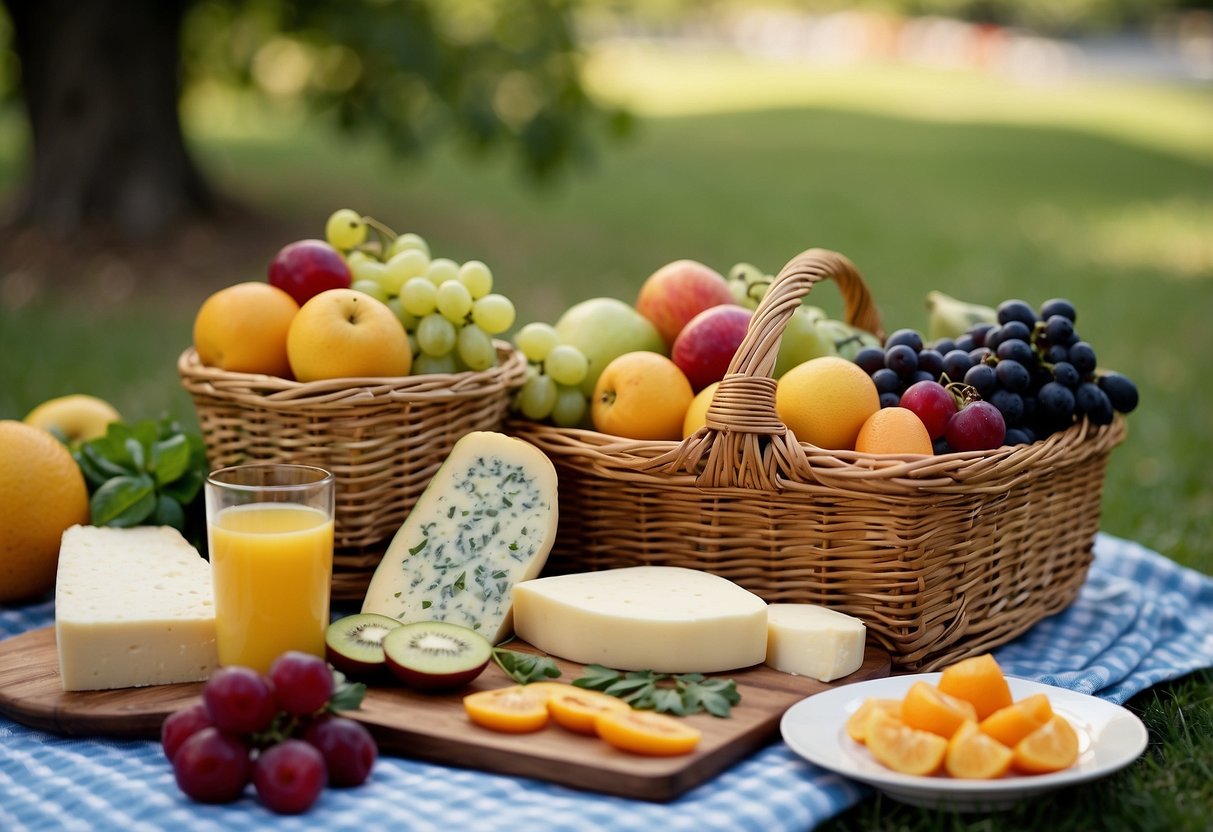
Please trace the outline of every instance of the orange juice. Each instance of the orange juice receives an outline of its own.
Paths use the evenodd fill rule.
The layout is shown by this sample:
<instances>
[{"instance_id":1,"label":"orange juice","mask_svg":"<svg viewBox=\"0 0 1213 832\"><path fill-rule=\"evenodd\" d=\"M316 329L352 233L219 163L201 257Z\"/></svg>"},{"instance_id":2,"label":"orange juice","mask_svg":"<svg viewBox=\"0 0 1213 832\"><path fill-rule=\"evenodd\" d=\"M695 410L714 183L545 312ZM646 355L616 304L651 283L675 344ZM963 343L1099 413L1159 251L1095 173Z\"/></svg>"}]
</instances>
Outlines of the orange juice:
<instances>
[{"instance_id":1,"label":"orange juice","mask_svg":"<svg viewBox=\"0 0 1213 832\"><path fill-rule=\"evenodd\" d=\"M244 665L265 673L275 658L289 649L325 656L325 631L329 622L329 604L334 532L333 520L320 510L295 504L254 503L223 509L214 517L209 530L210 552L215 596L218 657L221 665Z\"/></svg>"}]
</instances>

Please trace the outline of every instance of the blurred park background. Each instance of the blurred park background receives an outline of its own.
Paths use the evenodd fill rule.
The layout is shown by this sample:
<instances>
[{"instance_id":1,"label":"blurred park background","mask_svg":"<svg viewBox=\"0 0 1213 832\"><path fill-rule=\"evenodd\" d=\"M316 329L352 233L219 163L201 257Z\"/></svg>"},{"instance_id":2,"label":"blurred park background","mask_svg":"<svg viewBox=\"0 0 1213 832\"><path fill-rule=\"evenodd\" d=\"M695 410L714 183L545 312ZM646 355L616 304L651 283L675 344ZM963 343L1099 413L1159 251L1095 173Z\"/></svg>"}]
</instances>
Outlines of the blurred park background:
<instances>
[{"instance_id":1,"label":"blurred park background","mask_svg":"<svg viewBox=\"0 0 1213 832\"><path fill-rule=\"evenodd\" d=\"M576 300L605 294L631 301L645 277L666 261L689 256L724 271L740 260L774 271L804 247L831 247L852 257L869 282L888 327L926 328L925 295L933 288L979 304L1066 296L1078 304L1078 330L1107 366L1133 377L1143 394L1126 442L1113 453L1105 491L1102 527L1213 575L1213 324L1213 4L1207 0L879 0L865 3L655 0L439 0L89 2L4 0L0 38L0 418L18 418L47 397L82 391L109 399L131 420L172 413L188 423L194 415L174 369L200 301L219 287L264 276L269 259L288 241L321 235L328 214L346 206L427 238L435 255L485 261L519 309L519 321L552 320ZM1196 828L1179 804L1213 804L1209 676L1200 676L1141 708L1191 706L1206 727L1161 739L1163 751L1114 785L1082 790L1078 806L1117 802L1129 828ZM813 301L840 313L838 295L826 285ZM907 811L906 828L936 828L935 823Z\"/></svg>"}]
</instances>

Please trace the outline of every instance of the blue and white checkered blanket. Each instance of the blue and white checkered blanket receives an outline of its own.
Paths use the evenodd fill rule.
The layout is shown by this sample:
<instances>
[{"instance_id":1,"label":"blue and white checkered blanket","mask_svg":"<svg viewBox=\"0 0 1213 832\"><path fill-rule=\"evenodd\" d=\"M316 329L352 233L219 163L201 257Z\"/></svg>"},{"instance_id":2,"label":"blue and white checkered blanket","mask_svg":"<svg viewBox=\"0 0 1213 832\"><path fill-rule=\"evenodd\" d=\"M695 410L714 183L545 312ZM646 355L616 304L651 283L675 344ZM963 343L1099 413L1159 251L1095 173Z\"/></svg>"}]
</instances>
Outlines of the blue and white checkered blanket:
<instances>
[{"instance_id":1,"label":"blue and white checkered blanket","mask_svg":"<svg viewBox=\"0 0 1213 832\"><path fill-rule=\"evenodd\" d=\"M177 788L157 742L65 739L0 719L0 830L19 832L49 830L263 830L457 830L628 830L650 828L674 832L808 830L867 796L866 788L802 761L782 743L772 744L714 779L668 804L654 804L581 792L531 780L457 769L399 758L380 758L369 783L354 790L327 789L311 812L299 817L278 817L262 807L251 794L226 807L192 804ZM1158 682L1213 665L1213 580L1133 543L1100 534L1089 578L1075 604L994 653L1007 673L1095 695L1117 703ZM53 606L49 602L21 608L0 608L0 638L53 623Z\"/></svg>"}]
</instances>

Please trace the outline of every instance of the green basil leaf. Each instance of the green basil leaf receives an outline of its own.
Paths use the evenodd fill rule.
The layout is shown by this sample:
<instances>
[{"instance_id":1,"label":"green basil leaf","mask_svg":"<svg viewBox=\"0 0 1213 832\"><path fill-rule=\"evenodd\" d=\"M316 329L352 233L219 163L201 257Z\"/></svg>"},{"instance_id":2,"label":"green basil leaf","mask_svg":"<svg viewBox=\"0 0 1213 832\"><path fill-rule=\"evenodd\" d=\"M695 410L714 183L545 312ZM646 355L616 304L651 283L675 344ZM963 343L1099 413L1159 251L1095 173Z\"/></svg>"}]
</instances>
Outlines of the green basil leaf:
<instances>
[{"instance_id":1,"label":"green basil leaf","mask_svg":"<svg viewBox=\"0 0 1213 832\"><path fill-rule=\"evenodd\" d=\"M522 653L498 647L493 649L492 656L495 662L513 681L523 685L545 678L555 678L562 675L554 660L549 657Z\"/></svg>"},{"instance_id":2,"label":"green basil leaf","mask_svg":"<svg viewBox=\"0 0 1213 832\"><path fill-rule=\"evenodd\" d=\"M184 532L185 522L185 514L182 505L172 497L161 494L156 501L156 506L151 518L151 525L170 526Z\"/></svg>"},{"instance_id":3,"label":"green basil leaf","mask_svg":"<svg viewBox=\"0 0 1213 832\"><path fill-rule=\"evenodd\" d=\"M152 447L159 438L159 428L156 422L151 420L145 420L139 422L133 426L132 430L133 438L137 440L140 444L145 458L150 458Z\"/></svg>"},{"instance_id":4,"label":"green basil leaf","mask_svg":"<svg viewBox=\"0 0 1213 832\"><path fill-rule=\"evenodd\" d=\"M146 457L143 446L140 441L132 436L124 441L125 447L129 458L135 470L141 472L145 471Z\"/></svg>"},{"instance_id":5,"label":"green basil leaf","mask_svg":"<svg viewBox=\"0 0 1213 832\"><path fill-rule=\"evenodd\" d=\"M333 677L333 692L330 697L327 708L331 712L360 709L367 687L362 682L352 683L347 680L344 674L334 669L332 673Z\"/></svg>"},{"instance_id":6,"label":"green basil leaf","mask_svg":"<svg viewBox=\"0 0 1213 832\"><path fill-rule=\"evenodd\" d=\"M163 486L180 478L188 469L190 458L190 451L187 439L182 433L172 437L154 442L151 447L149 467L158 484Z\"/></svg>"},{"instance_id":7,"label":"green basil leaf","mask_svg":"<svg viewBox=\"0 0 1213 832\"><path fill-rule=\"evenodd\" d=\"M90 501L90 513L92 524L100 526L128 527L140 524L155 511L157 503L153 479L145 475L114 477L102 485L94 494Z\"/></svg>"},{"instance_id":8,"label":"green basil leaf","mask_svg":"<svg viewBox=\"0 0 1213 832\"><path fill-rule=\"evenodd\" d=\"M585 665L584 675L573 681L572 685L593 690L604 691L608 686L622 677L621 672L596 664Z\"/></svg>"},{"instance_id":9,"label":"green basil leaf","mask_svg":"<svg viewBox=\"0 0 1213 832\"><path fill-rule=\"evenodd\" d=\"M110 423L107 427L105 436L92 440L96 445L97 449L101 454L114 463L133 470L133 463L126 445L127 440L133 438L133 433L127 424L119 421Z\"/></svg>"},{"instance_id":10,"label":"green basil leaf","mask_svg":"<svg viewBox=\"0 0 1213 832\"><path fill-rule=\"evenodd\" d=\"M73 457L82 472L91 491L103 484L111 475L101 470L83 450L84 445L72 450Z\"/></svg>"},{"instance_id":11,"label":"green basil leaf","mask_svg":"<svg viewBox=\"0 0 1213 832\"><path fill-rule=\"evenodd\" d=\"M83 444L80 449L81 453L98 472L103 475L103 480L118 476L135 475L139 472L125 466L108 453L108 445L105 439L101 439L90 441Z\"/></svg>"},{"instance_id":12,"label":"green basil leaf","mask_svg":"<svg viewBox=\"0 0 1213 832\"><path fill-rule=\"evenodd\" d=\"M196 470L187 470L183 475L173 481L162 484L161 493L174 498L184 506L188 506L193 502L204 482L204 475Z\"/></svg>"}]
</instances>

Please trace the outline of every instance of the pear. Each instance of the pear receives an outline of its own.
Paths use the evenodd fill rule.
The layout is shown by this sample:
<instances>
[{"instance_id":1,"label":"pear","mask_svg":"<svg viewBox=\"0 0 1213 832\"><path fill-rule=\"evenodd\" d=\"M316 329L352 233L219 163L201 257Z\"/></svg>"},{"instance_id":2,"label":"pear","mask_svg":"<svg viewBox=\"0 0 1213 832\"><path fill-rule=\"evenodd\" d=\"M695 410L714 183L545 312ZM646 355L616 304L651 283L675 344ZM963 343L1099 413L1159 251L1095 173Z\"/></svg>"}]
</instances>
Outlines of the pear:
<instances>
[{"instance_id":1,"label":"pear","mask_svg":"<svg viewBox=\"0 0 1213 832\"><path fill-rule=\"evenodd\" d=\"M978 323L997 323L997 314L994 308L962 301L934 289L926 296L926 305L929 311L928 340L933 341L943 338L955 338L965 333Z\"/></svg>"}]
</instances>

